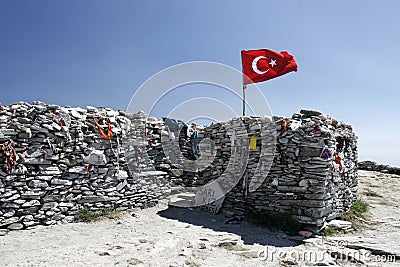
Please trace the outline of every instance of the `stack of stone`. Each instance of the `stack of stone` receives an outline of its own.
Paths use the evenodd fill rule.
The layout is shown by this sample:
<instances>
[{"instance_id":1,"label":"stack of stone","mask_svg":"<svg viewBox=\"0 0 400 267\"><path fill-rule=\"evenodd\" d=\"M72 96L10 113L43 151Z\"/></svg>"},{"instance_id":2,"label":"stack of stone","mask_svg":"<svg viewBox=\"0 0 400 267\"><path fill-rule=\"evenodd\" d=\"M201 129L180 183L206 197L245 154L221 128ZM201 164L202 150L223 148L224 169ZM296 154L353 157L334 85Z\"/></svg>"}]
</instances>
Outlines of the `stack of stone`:
<instances>
[{"instance_id":1,"label":"stack of stone","mask_svg":"<svg viewBox=\"0 0 400 267\"><path fill-rule=\"evenodd\" d=\"M152 205L169 194L179 192L181 186L205 186L203 192L210 192L216 188L207 187L210 183L217 187L216 192L227 192L225 196L207 194L207 199L222 203L222 209L240 215L255 213L261 216L265 214L288 214L301 223L319 226L345 212L356 198L357 184L357 138L350 126L313 111L301 111L290 118L252 117L235 118L227 122L221 122L205 128L198 127L198 136L192 135L184 123L170 119L147 118L143 111L135 114L126 111L92 107L82 108L61 107L37 102L30 104L21 102L0 107L0 145L2 146L0 180L0 228L13 229L27 228L40 224L46 225L72 221L79 208L86 206L93 210L108 208L127 209Z\"/></svg>"},{"instance_id":2,"label":"stack of stone","mask_svg":"<svg viewBox=\"0 0 400 267\"><path fill-rule=\"evenodd\" d=\"M326 221L342 215L351 205L356 198L357 186L357 138L349 125L336 121L315 111L302 111L291 118L243 118L217 124L207 127L200 135L200 140L206 138L213 140L209 149L201 149L201 153L213 159L211 164L205 169L198 171L197 176L192 178L194 184L200 186L218 179L220 186L227 191L222 209L239 215L256 214L260 215L289 214L298 222L311 225L322 226ZM250 149L246 150L252 137L256 139L255 146L250 143ZM236 144L232 144L232 132L235 132ZM228 164L234 164L231 169ZM210 160L205 156L204 161ZM243 164L247 157L247 164Z\"/></svg>"},{"instance_id":3,"label":"stack of stone","mask_svg":"<svg viewBox=\"0 0 400 267\"><path fill-rule=\"evenodd\" d=\"M359 166L358 166L360 170L375 171L384 173L400 175L400 168L382 164L379 164L373 161L361 161L363 162L359 162Z\"/></svg>"},{"instance_id":4,"label":"stack of stone","mask_svg":"<svg viewBox=\"0 0 400 267\"><path fill-rule=\"evenodd\" d=\"M115 111L108 108L63 108L56 105L49 105L39 102L31 104L21 102L0 107L0 144L3 149L0 161L1 166L0 177L0 228L17 229L30 227L40 224L48 225L60 222L68 222L73 220L76 213L82 206L87 206L93 210L108 208L128 209L134 207L143 207L154 204L168 192L169 188L167 184L154 184L154 176L166 180L167 172L154 172L153 162L143 162L138 177L128 174L128 166L123 149L125 132L146 125L143 114L132 114L122 111ZM96 125L97 121L101 130Z\"/></svg>"},{"instance_id":5,"label":"stack of stone","mask_svg":"<svg viewBox=\"0 0 400 267\"><path fill-rule=\"evenodd\" d=\"M145 126L144 142L142 144L146 152L144 156L148 156L148 160L152 163L155 170L166 172L168 175L168 183L174 186L190 186L185 182L191 182L196 174L190 171L190 168L185 168L185 164L189 163L196 159L193 152L193 141L188 134L187 127L183 122L170 119L167 118L161 119L151 117L147 119ZM164 121L169 120L169 125Z\"/></svg>"},{"instance_id":6,"label":"stack of stone","mask_svg":"<svg viewBox=\"0 0 400 267\"><path fill-rule=\"evenodd\" d=\"M311 225L322 226L326 221L342 215L351 205L356 198L357 186L357 138L351 128L343 123L339 123L316 112L308 111L303 111L299 114L295 114L290 118L276 118L276 148L274 160L269 172L265 173L265 179L260 187L244 196L242 192L246 189L240 184L226 196L223 209L237 212L244 215L248 211L259 214L290 214L298 222ZM250 153L249 178L251 180L254 159ZM239 206L234 203L242 199L246 204L242 205L243 209L238 209Z\"/></svg>"}]
</instances>

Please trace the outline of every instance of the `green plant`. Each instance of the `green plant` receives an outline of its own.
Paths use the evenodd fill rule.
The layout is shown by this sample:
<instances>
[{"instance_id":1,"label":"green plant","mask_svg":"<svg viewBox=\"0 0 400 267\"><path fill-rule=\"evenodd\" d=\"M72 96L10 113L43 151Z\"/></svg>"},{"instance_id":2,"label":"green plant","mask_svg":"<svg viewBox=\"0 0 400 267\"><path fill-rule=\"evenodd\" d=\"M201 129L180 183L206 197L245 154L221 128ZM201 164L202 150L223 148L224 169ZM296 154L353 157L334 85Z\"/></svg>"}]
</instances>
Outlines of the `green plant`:
<instances>
[{"instance_id":1,"label":"green plant","mask_svg":"<svg viewBox=\"0 0 400 267\"><path fill-rule=\"evenodd\" d=\"M75 216L75 219L79 221L90 222L92 222L98 220L99 214L95 212L90 210L88 207L83 207L85 208L80 209Z\"/></svg>"},{"instance_id":2,"label":"green plant","mask_svg":"<svg viewBox=\"0 0 400 267\"><path fill-rule=\"evenodd\" d=\"M341 216L341 219L351 222L352 222L352 227L355 229L359 229L361 226L359 222L358 218L366 219L366 213L368 210L368 204L364 201L361 199L359 199L355 201L347 212Z\"/></svg>"},{"instance_id":3,"label":"green plant","mask_svg":"<svg viewBox=\"0 0 400 267\"><path fill-rule=\"evenodd\" d=\"M381 197L383 196L379 194L372 190L368 189L367 188L365 192L363 192L364 195L374 197Z\"/></svg>"},{"instance_id":4,"label":"green plant","mask_svg":"<svg viewBox=\"0 0 400 267\"><path fill-rule=\"evenodd\" d=\"M101 209L100 216L109 218L110 219L120 219L122 217L123 213L119 210L107 208Z\"/></svg>"},{"instance_id":5,"label":"green plant","mask_svg":"<svg viewBox=\"0 0 400 267\"><path fill-rule=\"evenodd\" d=\"M324 228L323 231L324 236L331 236L337 233L336 232L336 231L332 226L328 226Z\"/></svg>"},{"instance_id":6,"label":"green plant","mask_svg":"<svg viewBox=\"0 0 400 267\"><path fill-rule=\"evenodd\" d=\"M75 219L79 221L88 222L93 222L105 217L108 218L113 219L117 219L121 217L122 216L122 212L121 211L107 208L105 208L99 211L94 211L90 210L90 208L85 206L85 207L79 210L75 216Z\"/></svg>"},{"instance_id":7,"label":"green plant","mask_svg":"<svg viewBox=\"0 0 400 267\"><path fill-rule=\"evenodd\" d=\"M368 204L364 201L360 199L357 199L352 205L350 209L350 211L354 213L355 216L360 217L365 219L365 213L367 212L368 208Z\"/></svg>"}]
</instances>

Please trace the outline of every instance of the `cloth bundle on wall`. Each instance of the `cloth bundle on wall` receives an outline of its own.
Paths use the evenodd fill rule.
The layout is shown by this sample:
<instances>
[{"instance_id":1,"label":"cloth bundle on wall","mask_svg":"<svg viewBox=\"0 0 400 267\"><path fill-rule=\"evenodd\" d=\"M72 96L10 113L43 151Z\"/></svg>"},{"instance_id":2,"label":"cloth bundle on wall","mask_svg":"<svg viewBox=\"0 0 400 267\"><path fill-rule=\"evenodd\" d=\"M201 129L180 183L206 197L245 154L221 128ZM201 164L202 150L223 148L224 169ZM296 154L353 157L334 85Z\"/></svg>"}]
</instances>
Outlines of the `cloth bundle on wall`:
<instances>
[{"instance_id":1,"label":"cloth bundle on wall","mask_svg":"<svg viewBox=\"0 0 400 267\"><path fill-rule=\"evenodd\" d=\"M329 149L325 148L322 153L322 157L326 159L329 159L331 156L331 151L330 153Z\"/></svg>"},{"instance_id":2,"label":"cloth bundle on wall","mask_svg":"<svg viewBox=\"0 0 400 267\"><path fill-rule=\"evenodd\" d=\"M56 145L52 144L49 138L48 137L44 140L46 140L50 149L52 150L53 154L57 154L57 149Z\"/></svg>"},{"instance_id":3,"label":"cloth bundle on wall","mask_svg":"<svg viewBox=\"0 0 400 267\"><path fill-rule=\"evenodd\" d=\"M273 121L276 122L283 119L283 117L277 116L272 116Z\"/></svg>"},{"instance_id":4,"label":"cloth bundle on wall","mask_svg":"<svg viewBox=\"0 0 400 267\"><path fill-rule=\"evenodd\" d=\"M107 140L111 140L113 136L112 127L110 123L107 124L107 134L99 124L97 121L94 121L96 125L98 128L100 134L103 138Z\"/></svg>"},{"instance_id":5,"label":"cloth bundle on wall","mask_svg":"<svg viewBox=\"0 0 400 267\"><path fill-rule=\"evenodd\" d=\"M280 133L281 135L287 131L288 131L289 123L289 119L284 119L283 121L282 119L281 126L281 133Z\"/></svg>"},{"instance_id":6,"label":"cloth bundle on wall","mask_svg":"<svg viewBox=\"0 0 400 267\"><path fill-rule=\"evenodd\" d=\"M330 172L335 173L339 172L343 172L344 171L344 167L343 160L342 161L343 154L340 153L338 155L336 152L335 154L332 161L330 162L330 166L329 168Z\"/></svg>"},{"instance_id":7,"label":"cloth bundle on wall","mask_svg":"<svg viewBox=\"0 0 400 267\"><path fill-rule=\"evenodd\" d=\"M95 123L101 136L105 139L110 141L110 148L117 160L116 164L119 169L119 162L120 144L120 140L117 134L117 151L115 151L112 145L112 141L113 134L112 127L110 122L107 123L107 132L105 132L99 123L95 120ZM102 119L103 124L104 123L104 119ZM122 139L121 140L122 142Z\"/></svg>"},{"instance_id":8,"label":"cloth bundle on wall","mask_svg":"<svg viewBox=\"0 0 400 267\"><path fill-rule=\"evenodd\" d=\"M320 127L317 123L314 123L314 130L313 134L317 135L321 134Z\"/></svg>"},{"instance_id":9,"label":"cloth bundle on wall","mask_svg":"<svg viewBox=\"0 0 400 267\"><path fill-rule=\"evenodd\" d=\"M257 150L257 141L258 135L257 134L253 135L250 139L250 143L249 146L250 150Z\"/></svg>"},{"instance_id":10,"label":"cloth bundle on wall","mask_svg":"<svg viewBox=\"0 0 400 267\"><path fill-rule=\"evenodd\" d=\"M341 158L340 156L336 154L335 157L335 162L336 164L340 164L342 159Z\"/></svg>"},{"instance_id":11,"label":"cloth bundle on wall","mask_svg":"<svg viewBox=\"0 0 400 267\"><path fill-rule=\"evenodd\" d=\"M2 150L5 156L5 162L4 167L7 172L11 172L16 166L18 157L15 148L15 143L11 140L7 141L2 145Z\"/></svg>"},{"instance_id":12,"label":"cloth bundle on wall","mask_svg":"<svg viewBox=\"0 0 400 267\"><path fill-rule=\"evenodd\" d=\"M235 131L234 131L231 136L230 138L231 146L234 147L235 146L235 142L237 139L237 137Z\"/></svg>"},{"instance_id":13,"label":"cloth bundle on wall","mask_svg":"<svg viewBox=\"0 0 400 267\"><path fill-rule=\"evenodd\" d=\"M300 129L301 123L301 121L297 121L293 120L290 122L290 126L289 126L293 132L294 131L297 130L299 127Z\"/></svg>"},{"instance_id":14,"label":"cloth bundle on wall","mask_svg":"<svg viewBox=\"0 0 400 267\"><path fill-rule=\"evenodd\" d=\"M59 125L62 126L66 126L66 124L65 119L61 117L59 121Z\"/></svg>"},{"instance_id":15,"label":"cloth bundle on wall","mask_svg":"<svg viewBox=\"0 0 400 267\"><path fill-rule=\"evenodd\" d=\"M220 145L221 149L223 149L225 146L225 142L223 141L222 140Z\"/></svg>"},{"instance_id":16,"label":"cloth bundle on wall","mask_svg":"<svg viewBox=\"0 0 400 267\"><path fill-rule=\"evenodd\" d=\"M244 170L243 178L243 182L242 186L243 194L244 199L246 200L248 195L248 189L249 183L248 185L249 179L249 175L247 167L245 171Z\"/></svg>"},{"instance_id":17,"label":"cloth bundle on wall","mask_svg":"<svg viewBox=\"0 0 400 267\"><path fill-rule=\"evenodd\" d=\"M198 142L197 138L198 140L198 130L196 129L194 129L193 136L193 149L195 156L200 156L199 146Z\"/></svg>"}]
</instances>

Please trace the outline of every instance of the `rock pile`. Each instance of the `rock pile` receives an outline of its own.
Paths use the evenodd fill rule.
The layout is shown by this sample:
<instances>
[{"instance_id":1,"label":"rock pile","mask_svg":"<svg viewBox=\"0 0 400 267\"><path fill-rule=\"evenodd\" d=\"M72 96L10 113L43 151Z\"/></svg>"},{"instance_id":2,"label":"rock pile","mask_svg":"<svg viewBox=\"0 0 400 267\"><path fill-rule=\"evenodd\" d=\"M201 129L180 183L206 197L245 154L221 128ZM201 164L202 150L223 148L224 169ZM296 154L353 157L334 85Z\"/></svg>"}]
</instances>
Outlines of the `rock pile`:
<instances>
[{"instance_id":1,"label":"rock pile","mask_svg":"<svg viewBox=\"0 0 400 267\"><path fill-rule=\"evenodd\" d=\"M206 186L201 189L204 194L192 199L193 204L206 196L209 210L216 212L220 208L240 216L251 214L289 214L298 222L318 226L344 213L356 198L357 182L357 138L350 126L313 111L302 111L289 118L267 117L243 117L205 127L189 126L181 121L165 118L148 118L141 112L134 114L123 110L115 111L108 108L97 108L89 106L85 109L47 105L41 102L30 104L21 102L0 107L0 145L2 146L0 180L0 228L15 229L29 228L39 224L50 225L55 223L72 221L78 210L85 206L93 210L107 208L123 210L153 205L166 196L180 192L183 186Z\"/></svg>"},{"instance_id":2,"label":"rock pile","mask_svg":"<svg viewBox=\"0 0 400 267\"><path fill-rule=\"evenodd\" d=\"M86 206L93 210L108 208L128 209L134 207L143 207L152 205L168 194L169 186L160 182L168 173L159 171L155 172L150 163L142 164L138 177L131 176L128 171L128 167L122 146L124 131L143 128L145 123L143 114L132 114L122 111L114 111L108 108L63 108L56 105L48 105L36 101L32 105L22 102L0 107L0 144L2 148L0 179L0 227L14 230L30 227L40 224L49 225L59 222L71 222L80 207ZM161 178L154 182L154 177Z\"/></svg>"},{"instance_id":3,"label":"rock pile","mask_svg":"<svg viewBox=\"0 0 400 267\"><path fill-rule=\"evenodd\" d=\"M276 118L277 140L276 152L273 164L264 182L256 192L250 193L246 202L251 204L247 208L257 213L282 213L291 214L294 219L301 223L322 226L325 221L342 215L351 205L356 198L357 186L357 138L350 126L335 121L316 112L302 111L291 118Z\"/></svg>"},{"instance_id":4,"label":"rock pile","mask_svg":"<svg viewBox=\"0 0 400 267\"><path fill-rule=\"evenodd\" d=\"M360 161L358 166L360 170L375 171L384 173L400 175L400 168L382 164L379 164L375 162L371 161L362 161L361 163Z\"/></svg>"},{"instance_id":5,"label":"rock pile","mask_svg":"<svg viewBox=\"0 0 400 267\"><path fill-rule=\"evenodd\" d=\"M208 168L199 172L194 180L201 185L220 178L221 174L233 177L238 173L244 175L233 179L234 186L233 190L226 194L222 209L239 215L254 214L260 215L289 214L298 222L311 225L321 226L328 220L338 217L348 210L355 199L358 185L357 180L357 138L352 130L351 126L336 121L315 111L302 111L289 118L243 118L217 124L207 128L200 134L200 138L211 138L215 143L216 157ZM243 159L247 153L237 152L238 148L249 148L247 165L243 166L234 157ZM240 136L246 136L250 143L234 144L234 140L241 140ZM234 167L228 170L229 163L234 162ZM232 138L232 132L236 132L236 138ZM245 127L237 127L241 122ZM223 180L220 185L224 187ZM260 185L255 188L254 184Z\"/></svg>"}]
</instances>

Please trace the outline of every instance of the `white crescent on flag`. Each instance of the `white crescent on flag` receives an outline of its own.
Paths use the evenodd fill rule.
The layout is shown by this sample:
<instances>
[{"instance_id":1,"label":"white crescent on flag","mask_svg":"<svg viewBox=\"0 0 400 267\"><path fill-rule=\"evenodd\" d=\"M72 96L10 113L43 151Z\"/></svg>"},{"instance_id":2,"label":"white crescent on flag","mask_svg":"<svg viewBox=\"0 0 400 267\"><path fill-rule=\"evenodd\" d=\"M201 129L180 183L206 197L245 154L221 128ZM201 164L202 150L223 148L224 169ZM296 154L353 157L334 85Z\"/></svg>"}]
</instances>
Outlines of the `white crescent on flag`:
<instances>
[{"instance_id":1,"label":"white crescent on flag","mask_svg":"<svg viewBox=\"0 0 400 267\"><path fill-rule=\"evenodd\" d=\"M252 68L255 73L260 74L264 74L268 72L269 70L269 69L265 71L261 71L257 68L257 64L259 60L263 58L268 59L264 56L259 56L255 58L254 59L252 62Z\"/></svg>"}]
</instances>

